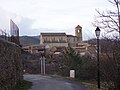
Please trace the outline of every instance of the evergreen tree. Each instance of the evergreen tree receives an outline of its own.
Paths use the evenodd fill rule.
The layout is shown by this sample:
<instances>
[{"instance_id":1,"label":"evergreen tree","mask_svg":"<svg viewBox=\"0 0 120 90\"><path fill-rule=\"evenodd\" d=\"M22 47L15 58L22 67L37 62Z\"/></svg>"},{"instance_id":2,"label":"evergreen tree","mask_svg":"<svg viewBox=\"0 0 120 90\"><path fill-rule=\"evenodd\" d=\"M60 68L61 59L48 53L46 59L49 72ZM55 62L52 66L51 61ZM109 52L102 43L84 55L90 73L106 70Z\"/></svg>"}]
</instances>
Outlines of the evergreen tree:
<instances>
[{"instance_id":1,"label":"evergreen tree","mask_svg":"<svg viewBox=\"0 0 120 90\"><path fill-rule=\"evenodd\" d=\"M65 68L68 70L75 70L78 77L79 74L79 72L82 62L82 60L80 56L79 52L75 51L74 49L69 46L68 48L65 48L67 49L63 52L64 62Z\"/></svg>"}]
</instances>

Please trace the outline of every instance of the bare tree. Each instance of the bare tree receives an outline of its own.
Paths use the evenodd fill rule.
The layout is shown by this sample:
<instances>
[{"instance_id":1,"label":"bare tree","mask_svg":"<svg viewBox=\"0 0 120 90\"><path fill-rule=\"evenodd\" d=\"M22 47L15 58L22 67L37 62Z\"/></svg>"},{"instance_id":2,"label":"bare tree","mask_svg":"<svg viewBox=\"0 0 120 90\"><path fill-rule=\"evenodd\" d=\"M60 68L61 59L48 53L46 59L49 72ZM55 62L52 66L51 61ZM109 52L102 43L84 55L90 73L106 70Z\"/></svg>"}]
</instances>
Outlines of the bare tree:
<instances>
[{"instance_id":1,"label":"bare tree","mask_svg":"<svg viewBox=\"0 0 120 90\"><path fill-rule=\"evenodd\" d=\"M105 30L107 33L114 32L114 31L119 33L119 39L120 37L120 0L108 0L115 8L116 9L102 11L102 12L96 9L96 11L98 14L99 15L95 17L95 23L92 24L95 26L101 27L100 28Z\"/></svg>"},{"instance_id":2,"label":"bare tree","mask_svg":"<svg viewBox=\"0 0 120 90\"><path fill-rule=\"evenodd\" d=\"M105 57L101 59L101 72L106 82L111 83L111 82L114 84L112 84L115 89L116 90L120 90L120 0L108 0L108 2L112 4L114 7L114 9L102 11L102 13L100 10L96 10L96 11L98 14L95 18L95 22L92 24L95 26L97 26L104 30L107 34L110 33L112 33L113 37L114 36L116 37L113 39L109 39L107 36L107 42L110 41L110 44L104 45L103 49L107 51L101 54L105 55L103 56ZM116 32L118 33L117 36L113 33L117 33ZM106 36L107 35L103 36L106 37ZM104 42L103 44L105 44Z\"/></svg>"}]
</instances>

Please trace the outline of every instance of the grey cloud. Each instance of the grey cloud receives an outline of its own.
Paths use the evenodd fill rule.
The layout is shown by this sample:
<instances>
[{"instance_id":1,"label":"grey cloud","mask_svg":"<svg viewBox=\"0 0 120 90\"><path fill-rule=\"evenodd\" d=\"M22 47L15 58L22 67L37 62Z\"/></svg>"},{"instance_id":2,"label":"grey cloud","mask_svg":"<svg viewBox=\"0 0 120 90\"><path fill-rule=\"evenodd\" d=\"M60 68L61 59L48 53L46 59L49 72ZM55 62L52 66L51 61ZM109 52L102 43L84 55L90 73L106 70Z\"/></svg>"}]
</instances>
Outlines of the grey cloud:
<instances>
[{"instance_id":1,"label":"grey cloud","mask_svg":"<svg viewBox=\"0 0 120 90\"><path fill-rule=\"evenodd\" d=\"M33 29L32 30L32 25L34 21L34 20L28 18L22 17L20 23L19 21L18 26L20 30L20 35L30 35L35 33Z\"/></svg>"},{"instance_id":2,"label":"grey cloud","mask_svg":"<svg viewBox=\"0 0 120 90\"><path fill-rule=\"evenodd\" d=\"M54 30L46 28L34 28L32 27L34 23L34 20L32 19L27 18L23 17L22 16L20 23L19 21L18 26L20 30L20 35L30 35L31 36L36 35L40 35L41 32L47 32L54 31Z\"/></svg>"}]
</instances>

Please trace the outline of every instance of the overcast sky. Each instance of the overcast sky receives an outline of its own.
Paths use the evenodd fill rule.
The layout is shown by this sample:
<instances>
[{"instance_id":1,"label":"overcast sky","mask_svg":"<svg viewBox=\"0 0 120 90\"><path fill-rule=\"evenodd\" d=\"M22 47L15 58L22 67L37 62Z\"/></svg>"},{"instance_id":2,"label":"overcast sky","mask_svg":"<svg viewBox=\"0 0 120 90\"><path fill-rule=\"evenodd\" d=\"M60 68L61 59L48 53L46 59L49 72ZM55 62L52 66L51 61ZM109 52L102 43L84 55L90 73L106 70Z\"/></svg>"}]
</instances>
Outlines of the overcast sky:
<instances>
[{"instance_id":1,"label":"overcast sky","mask_svg":"<svg viewBox=\"0 0 120 90\"><path fill-rule=\"evenodd\" d=\"M66 0L0 0L0 28L3 29L9 30L9 19L11 19L17 24L20 29L20 35L38 35L42 32L67 32L65 33L70 34L74 35L74 28L79 24L83 29L83 35L84 39L89 39L96 36L94 34L95 27L92 26L91 22L95 21L94 20L94 15L96 15L95 9L103 10L108 9L111 7L111 6L107 0Z\"/></svg>"}]
</instances>

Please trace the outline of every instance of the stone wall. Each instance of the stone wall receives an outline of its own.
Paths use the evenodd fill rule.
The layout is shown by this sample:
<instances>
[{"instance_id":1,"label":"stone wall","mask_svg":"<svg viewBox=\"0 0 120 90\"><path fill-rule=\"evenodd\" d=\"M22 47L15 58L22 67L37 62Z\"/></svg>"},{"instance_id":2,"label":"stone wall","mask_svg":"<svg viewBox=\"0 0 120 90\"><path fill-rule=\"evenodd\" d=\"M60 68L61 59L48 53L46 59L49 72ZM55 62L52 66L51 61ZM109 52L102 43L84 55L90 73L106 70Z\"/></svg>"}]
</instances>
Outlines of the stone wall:
<instances>
[{"instance_id":1,"label":"stone wall","mask_svg":"<svg viewBox=\"0 0 120 90\"><path fill-rule=\"evenodd\" d=\"M0 90L10 90L12 86L13 87L19 80L21 80L22 75L23 77L22 72L23 71L22 68L21 53L21 48L17 45L13 43L5 41L1 39L0 40Z\"/></svg>"}]
</instances>

